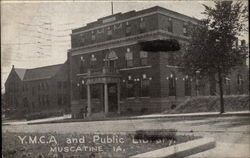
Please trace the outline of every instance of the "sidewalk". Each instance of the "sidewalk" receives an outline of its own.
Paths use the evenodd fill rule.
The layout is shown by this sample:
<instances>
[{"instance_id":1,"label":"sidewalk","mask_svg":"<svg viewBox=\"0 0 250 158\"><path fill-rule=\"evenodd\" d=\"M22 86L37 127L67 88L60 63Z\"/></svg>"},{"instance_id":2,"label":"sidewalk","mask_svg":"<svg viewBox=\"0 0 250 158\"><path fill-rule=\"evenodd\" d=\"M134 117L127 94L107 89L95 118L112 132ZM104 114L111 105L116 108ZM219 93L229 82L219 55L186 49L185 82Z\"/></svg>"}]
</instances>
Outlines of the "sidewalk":
<instances>
[{"instance_id":1,"label":"sidewalk","mask_svg":"<svg viewBox=\"0 0 250 158\"><path fill-rule=\"evenodd\" d=\"M13 122L14 121L2 123L4 124L2 125L12 125L31 124L36 124L55 123L59 123L76 122L80 122L99 121L105 121L114 120L112 121L119 120L127 120L144 119L148 119L167 118L183 118L181 119L196 117L220 117L239 116L250 116L250 111L239 111L235 112L226 112L222 114L221 114L218 112L212 112L192 113L172 114L161 114L163 113L146 115L136 116L130 116L110 117L103 118L83 119L71 119L71 115L66 115L64 116L51 118L34 120L28 121L19 121Z\"/></svg>"},{"instance_id":2,"label":"sidewalk","mask_svg":"<svg viewBox=\"0 0 250 158\"><path fill-rule=\"evenodd\" d=\"M250 116L250 111L236 111L234 112L226 112L222 114L221 114L218 112L207 112L193 113L189 113L173 114L156 114L146 115L130 117L130 118L135 119L144 118L142 119L159 118L167 118L184 117L203 117L207 116L205 117L214 116L248 116L246 115Z\"/></svg>"},{"instance_id":3,"label":"sidewalk","mask_svg":"<svg viewBox=\"0 0 250 158\"><path fill-rule=\"evenodd\" d=\"M54 121L58 121L62 120L69 119L71 118L71 114L69 114L62 116L58 117L54 117L41 119L32 120L28 121L24 120L17 121L9 120L11 121L2 122L2 125L17 125L28 124L32 123L30 124L40 123L44 123Z\"/></svg>"}]
</instances>

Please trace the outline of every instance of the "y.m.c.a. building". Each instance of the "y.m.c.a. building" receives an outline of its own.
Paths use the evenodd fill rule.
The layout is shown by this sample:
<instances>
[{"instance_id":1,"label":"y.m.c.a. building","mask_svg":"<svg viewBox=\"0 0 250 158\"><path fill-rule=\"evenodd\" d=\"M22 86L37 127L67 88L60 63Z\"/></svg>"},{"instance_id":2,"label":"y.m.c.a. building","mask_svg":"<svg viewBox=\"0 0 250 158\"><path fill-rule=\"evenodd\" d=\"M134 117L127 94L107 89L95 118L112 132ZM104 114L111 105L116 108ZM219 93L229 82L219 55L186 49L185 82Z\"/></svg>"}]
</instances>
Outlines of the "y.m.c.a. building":
<instances>
[{"instance_id":1,"label":"y.m.c.a. building","mask_svg":"<svg viewBox=\"0 0 250 158\"><path fill-rule=\"evenodd\" d=\"M72 48L68 52L71 95L71 110L74 117L81 117L82 113L87 112L89 116L98 113L107 114L112 113L135 112L155 112L170 108L171 105L188 97L198 95L209 95L209 84L199 82L199 86L197 86L197 80L179 72L175 62L175 55L185 51L185 46L189 39L188 26L197 24L198 20L160 7L155 7L139 11L132 11L125 13L119 13L99 19L80 28L72 30L71 39ZM156 41L166 39L173 39L177 40L181 48L180 50L173 52L166 52L162 51L154 52L142 50L140 43L142 41ZM233 78L234 85L239 87L231 87L233 93L235 93L236 89L241 88L243 94L243 81L245 80L241 71Z\"/></svg>"}]
</instances>

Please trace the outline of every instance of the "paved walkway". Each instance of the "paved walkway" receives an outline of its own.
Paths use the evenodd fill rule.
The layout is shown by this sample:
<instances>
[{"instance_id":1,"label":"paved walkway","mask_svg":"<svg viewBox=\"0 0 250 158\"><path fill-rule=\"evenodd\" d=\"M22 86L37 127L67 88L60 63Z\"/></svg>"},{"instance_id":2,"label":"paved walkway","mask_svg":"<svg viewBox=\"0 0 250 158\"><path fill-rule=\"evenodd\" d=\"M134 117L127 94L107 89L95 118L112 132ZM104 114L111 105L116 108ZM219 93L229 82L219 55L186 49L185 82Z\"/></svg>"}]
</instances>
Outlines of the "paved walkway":
<instances>
[{"instance_id":1,"label":"paved walkway","mask_svg":"<svg viewBox=\"0 0 250 158\"><path fill-rule=\"evenodd\" d=\"M1 124L6 125L19 125L31 123L41 123L45 122L56 121L63 120L71 118L71 114L69 114L62 116L58 117L54 117L41 119L32 120L28 121L24 120L16 121L12 121L10 120L11 121L6 121Z\"/></svg>"},{"instance_id":2,"label":"paved walkway","mask_svg":"<svg viewBox=\"0 0 250 158\"><path fill-rule=\"evenodd\" d=\"M227 143L217 142L216 144L216 148L202 152L192 155L191 155L185 158L213 158L217 157L220 158L248 158L250 154L250 148L249 144L239 144Z\"/></svg>"},{"instance_id":3,"label":"paved walkway","mask_svg":"<svg viewBox=\"0 0 250 158\"><path fill-rule=\"evenodd\" d=\"M250 117L250 111L239 111L235 112L226 112L222 114L221 114L218 112L208 112L196 113L192 113L172 114L161 114L163 113L146 115L134 116L129 116L113 117L101 118L89 120L79 119L71 119L70 120L71 116L70 114L59 117L55 117L51 118L41 119L26 121L25 120L19 121L7 121L2 124L5 125L11 125L30 124L34 124L49 123L53 122L54 123L73 122L97 121L114 120L123 120L144 119L163 118L171 118L190 117L203 117L222 116L238 116L245 115L243 116L249 115Z\"/></svg>"},{"instance_id":4,"label":"paved walkway","mask_svg":"<svg viewBox=\"0 0 250 158\"><path fill-rule=\"evenodd\" d=\"M237 111L235 112L226 112L222 114L221 114L218 112L207 112L193 113L189 113L173 114L157 114L145 115L130 117L131 118L153 118L170 117L183 117L198 116L196 117L203 116L216 116L214 115L223 116L240 115L245 115L249 114L250 117L250 111Z\"/></svg>"}]
</instances>

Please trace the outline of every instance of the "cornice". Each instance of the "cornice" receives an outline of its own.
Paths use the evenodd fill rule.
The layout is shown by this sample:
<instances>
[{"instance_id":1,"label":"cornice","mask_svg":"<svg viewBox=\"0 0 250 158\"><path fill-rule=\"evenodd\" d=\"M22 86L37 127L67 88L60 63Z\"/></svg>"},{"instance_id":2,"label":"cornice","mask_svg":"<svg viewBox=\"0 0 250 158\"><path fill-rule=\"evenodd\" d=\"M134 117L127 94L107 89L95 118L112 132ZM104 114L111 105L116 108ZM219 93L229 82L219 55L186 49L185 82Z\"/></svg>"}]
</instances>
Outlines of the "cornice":
<instances>
[{"instance_id":1,"label":"cornice","mask_svg":"<svg viewBox=\"0 0 250 158\"><path fill-rule=\"evenodd\" d=\"M81 47L75 48L68 50L69 53L70 51L71 56L90 53L107 49L111 49L120 47L132 45L138 43L139 40L151 40L162 39L177 38L181 40L185 40L186 41L190 39L190 37L182 36L184 35L178 35L167 31L161 30L155 30L157 31L153 31L141 34L125 37L108 41L97 43Z\"/></svg>"},{"instance_id":2,"label":"cornice","mask_svg":"<svg viewBox=\"0 0 250 158\"><path fill-rule=\"evenodd\" d=\"M142 14L142 15L135 16L127 19L121 20L116 21L108 24L106 24L99 26L88 29L81 31L69 34L71 35L75 35L91 31L95 30L100 29L114 25L126 22L140 18L156 14L161 14L167 16L171 16L169 17L173 18L186 22L191 22L195 24L197 24L193 18L185 15L182 15L187 17L182 17L184 18L175 15L174 13L169 12L167 13L163 11L154 11L154 12Z\"/></svg>"}]
</instances>

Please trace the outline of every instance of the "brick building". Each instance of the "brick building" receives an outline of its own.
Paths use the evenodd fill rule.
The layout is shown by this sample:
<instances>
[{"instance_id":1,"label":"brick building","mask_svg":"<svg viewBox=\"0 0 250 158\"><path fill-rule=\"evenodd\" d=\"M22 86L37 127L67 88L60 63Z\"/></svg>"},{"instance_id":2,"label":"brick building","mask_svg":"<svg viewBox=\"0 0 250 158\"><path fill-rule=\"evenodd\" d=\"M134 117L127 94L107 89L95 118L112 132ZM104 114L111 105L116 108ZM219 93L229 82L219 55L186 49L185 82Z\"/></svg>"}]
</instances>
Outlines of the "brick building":
<instances>
[{"instance_id":1,"label":"brick building","mask_svg":"<svg viewBox=\"0 0 250 158\"><path fill-rule=\"evenodd\" d=\"M83 112L87 109L88 115L128 112L154 112L169 109L171 105L195 95L209 95L209 84L205 81L201 81L195 78L192 78L179 72L179 68L175 62L175 56L185 51L185 46L188 42L189 38L188 26L197 24L198 20L160 7L156 6L151 8L139 11L132 11L125 13L119 13L109 16L101 18L80 28L72 30L71 39L72 48L68 52L71 95L71 110L74 117L81 117ZM163 39L177 39L181 46L181 50L174 52L156 52L142 51L138 41L144 41L161 40ZM243 84L247 84L247 75L242 74L246 74L247 68L243 66L245 68L235 70L232 75L234 79L229 79L229 77L225 79L225 84L234 85L234 87L229 88L225 86L227 90L227 94L232 94L243 93L247 91Z\"/></svg>"},{"instance_id":2,"label":"brick building","mask_svg":"<svg viewBox=\"0 0 250 158\"><path fill-rule=\"evenodd\" d=\"M30 69L22 69L13 67L7 79L5 84L6 98L6 103L8 106L10 113L16 117L25 117L26 115L38 113L45 113L53 115L53 111L55 113L59 111L65 112L69 112L69 97L68 68L67 63L62 64L42 67Z\"/></svg>"}]
</instances>

